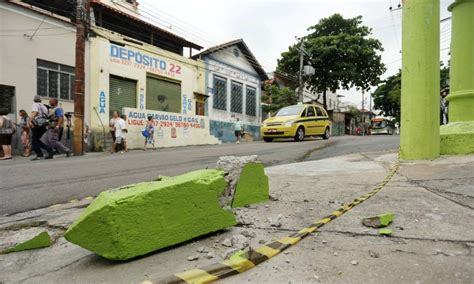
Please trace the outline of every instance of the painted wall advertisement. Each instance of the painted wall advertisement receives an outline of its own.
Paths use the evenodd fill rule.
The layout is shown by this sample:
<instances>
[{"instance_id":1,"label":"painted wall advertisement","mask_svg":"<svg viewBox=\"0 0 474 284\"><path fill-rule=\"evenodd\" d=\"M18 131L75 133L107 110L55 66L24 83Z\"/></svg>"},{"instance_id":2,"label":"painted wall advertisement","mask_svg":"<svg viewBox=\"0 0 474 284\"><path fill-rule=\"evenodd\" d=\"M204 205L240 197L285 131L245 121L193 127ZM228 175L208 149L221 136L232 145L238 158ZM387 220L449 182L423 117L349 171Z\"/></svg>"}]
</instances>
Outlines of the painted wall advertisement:
<instances>
[{"instance_id":1,"label":"painted wall advertisement","mask_svg":"<svg viewBox=\"0 0 474 284\"><path fill-rule=\"evenodd\" d=\"M145 128L148 116L152 116L155 129L154 138L156 147L170 147L192 145L202 145L219 144L220 142L217 138L211 135L209 129L209 119L208 117L158 111L135 109L137 108L124 108L123 110L127 117L126 123L128 132L127 137L128 144L130 148L139 148L143 147L145 138L142 136L142 132Z\"/></svg>"},{"instance_id":2,"label":"painted wall advertisement","mask_svg":"<svg viewBox=\"0 0 474 284\"><path fill-rule=\"evenodd\" d=\"M171 63L164 59L151 55L113 44L110 44L110 62L113 63L120 64L133 67L139 69L158 74L165 76L172 77L178 76L182 74L182 69L181 65L175 63Z\"/></svg>"}]
</instances>

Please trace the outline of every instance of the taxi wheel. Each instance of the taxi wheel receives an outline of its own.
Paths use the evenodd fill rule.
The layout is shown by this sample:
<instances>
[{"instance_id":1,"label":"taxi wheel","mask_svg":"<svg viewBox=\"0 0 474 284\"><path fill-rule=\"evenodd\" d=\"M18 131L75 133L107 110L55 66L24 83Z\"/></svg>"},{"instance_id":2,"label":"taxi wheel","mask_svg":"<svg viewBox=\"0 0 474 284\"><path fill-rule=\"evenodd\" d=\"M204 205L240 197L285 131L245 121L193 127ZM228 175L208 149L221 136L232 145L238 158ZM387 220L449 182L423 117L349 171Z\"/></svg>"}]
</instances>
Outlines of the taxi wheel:
<instances>
[{"instance_id":1,"label":"taxi wheel","mask_svg":"<svg viewBox=\"0 0 474 284\"><path fill-rule=\"evenodd\" d=\"M329 140L330 134L329 128L326 128L323 136L323 139L327 140L328 138Z\"/></svg>"},{"instance_id":2,"label":"taxi wheel","mask_svg":"<svg viewBox=\"0 0 474 284\"><path fill-rule=\"evenodd\" d=\"M273 140L273 138L265 137L262 139L266 142L272 142Z\"/></svg>"},{"instance_id":3,"label":"taxi wheel","mask_svg":"<svg viewBox=\"0 0 474 284\"><path fill-rule=\"evenodd\" d=\"M298 142L303 141L305 137L305 131L303 126L300 126L297 130L295 135L294 140Z\"/></svg>"}]
</instances>

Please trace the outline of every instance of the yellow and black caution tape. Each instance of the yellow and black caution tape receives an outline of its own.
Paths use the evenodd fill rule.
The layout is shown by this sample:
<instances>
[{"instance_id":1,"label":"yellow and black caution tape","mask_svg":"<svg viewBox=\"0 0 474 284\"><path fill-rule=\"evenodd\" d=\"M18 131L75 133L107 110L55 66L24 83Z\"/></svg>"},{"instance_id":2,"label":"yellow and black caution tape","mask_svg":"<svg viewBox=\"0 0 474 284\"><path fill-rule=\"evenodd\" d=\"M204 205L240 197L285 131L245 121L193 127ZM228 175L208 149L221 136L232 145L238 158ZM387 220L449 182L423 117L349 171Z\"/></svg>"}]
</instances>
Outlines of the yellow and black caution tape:
<instances>
[{"instance_id":1,"label":"yellow and black caution tape","mask_svg":"<svg viewBox=\"0 0 474 284\"><path fill-rule=\"evenodd\" d=\"M349 211L354 207L365 201L380 191L388 183L398 170L399 166L399 156L398 156L385 179L381 182L371 191L355 199L351 202L344 205L329 215L315 222L309 226L295 233L255 249L251 249L240 254L235 255L230 258L218 263L177 273L167 278L163 279L150 280L142 282L142 284L167 283L206 283L229 277L246 271L271 258L279 254L290 247L294 245L321 227Z\"/></svg>"}]
</instances>

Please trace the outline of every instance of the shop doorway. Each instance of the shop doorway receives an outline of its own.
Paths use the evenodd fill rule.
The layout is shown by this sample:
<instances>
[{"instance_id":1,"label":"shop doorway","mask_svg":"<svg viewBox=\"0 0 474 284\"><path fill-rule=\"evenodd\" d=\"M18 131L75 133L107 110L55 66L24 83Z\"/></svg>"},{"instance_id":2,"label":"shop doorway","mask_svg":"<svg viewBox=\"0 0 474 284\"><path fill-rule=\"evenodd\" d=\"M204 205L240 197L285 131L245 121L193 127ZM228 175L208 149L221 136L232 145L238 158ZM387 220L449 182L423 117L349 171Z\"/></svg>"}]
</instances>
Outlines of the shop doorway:
<instances>
[{"instance_id":1,"label":"shop doorway","mask_svg":"<svg viewBox=\"0 0 474 284\"><path fill-rule=\"evenodd\" d=\"M137 81L122 77L118 76L110 75L109 88L109 113L111 117L113 111L119 111L122 115L123 107L137 108Z\"/></svg>"}]
</instances>

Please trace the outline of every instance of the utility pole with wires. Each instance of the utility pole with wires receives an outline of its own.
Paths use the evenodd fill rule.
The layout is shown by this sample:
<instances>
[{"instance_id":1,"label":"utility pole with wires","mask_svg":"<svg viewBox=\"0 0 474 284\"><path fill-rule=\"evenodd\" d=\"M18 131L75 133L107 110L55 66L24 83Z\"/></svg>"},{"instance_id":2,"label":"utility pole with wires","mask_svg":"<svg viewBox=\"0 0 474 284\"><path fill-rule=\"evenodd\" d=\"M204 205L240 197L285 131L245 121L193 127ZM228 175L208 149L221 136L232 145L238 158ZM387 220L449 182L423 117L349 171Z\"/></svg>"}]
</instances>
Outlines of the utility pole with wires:
<instances>
[{"instance_id":1,"label":"utility pole with wires","mask_svg":"<svg viewBox=\"0 0 474 284\"><path fill-rule=\"evenodd\" d=\"M76 4L76 45L75 68L74 97L74 111L73 146L74 155L78 156L83 155L85 150L84 143L84 101L85 79L85 47L87 24L87 19L89 15L89 0L77 0Z\"/></svg>"},{"instance_id":2,"label":"utility pole with wires","mask_svg":"<svg viewBox=\"0 0 474 284\"><path fill-rule=\"evenodd\" d=\"M303 78L304 58L304 37L303 37L299 40L301 40L299 49L300 55L299 77L299 79L298 98L299 102L303 103L303 93L304 85Z\"/></svg>"}]
</instances>

